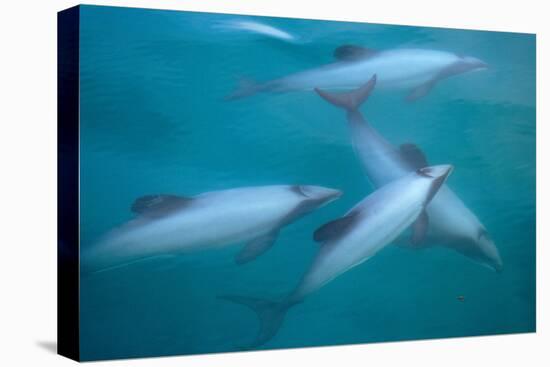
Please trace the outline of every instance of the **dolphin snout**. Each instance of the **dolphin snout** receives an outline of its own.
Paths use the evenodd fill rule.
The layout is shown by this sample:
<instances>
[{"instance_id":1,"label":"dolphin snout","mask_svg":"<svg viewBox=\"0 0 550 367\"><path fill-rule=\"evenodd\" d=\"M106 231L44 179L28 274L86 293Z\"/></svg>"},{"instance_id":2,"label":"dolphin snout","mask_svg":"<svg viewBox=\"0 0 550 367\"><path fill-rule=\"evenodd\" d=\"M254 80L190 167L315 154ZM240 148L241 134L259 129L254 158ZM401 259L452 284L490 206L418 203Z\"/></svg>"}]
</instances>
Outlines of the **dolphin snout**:
<instances>
[{"instance_id":1,"label":"dolphin snout","mask_svg":"<svg viewBox=\"0 0 550 367\"><path fill-rule=\"evenodd\" d=\"M329 188L322 188L322 192L320 194L325 200L330 201L335 200L339 198L344 194L341 190Z\"/></svg>"},{"instance_id":2,"label":"dolphin snout","mask_svg":"<svg viewBox=\"0 0 550 367\"><path fill-rule=\"evenodd\" d=\"M494 243L486 233L482 233L477 242L479 247L482 251L483 257L482 261L498 273L502 272L503 268L503 262L500 256L498 249Z\"/></svg>"},{"instance_id":3,"label":"dolphin snout","mask_svg":"<svg viewBox=\"0 0 550 367\"><path fill-rule=\"evenodd\" d=\"M306 185L308 186L301 186L301 191L303 194L311 199L314 199L326 201L330 201L334 200L338 198L343 194L341 190L319 186Z\"/></svg>"},{"instance_id":4,"label":"dolphin snout","mask_svg":"<svg viewBox=\"0 0 550 367\"><path fill-rule=\"evenodd\" d=\"M480 69L488 69L490 68L489 64L480 60L480 64L479 62L478 67Z\"/></svg>"},{"instance_id":5,"label":"dolphin snout","mask_svg":"<svg viewBox=\"0 0 550 367\"><path fill-rule=\"evenodd\" d=\"M339 198L343 195L343 192L341 190L333 189L328 189L327 196L329 198L332 200L335 200Z\"/></svg>"},{"instance_id":6,"label":"dolphin snout","mask_svg":"<svg viewBox=\"0 0 550 367\"><path fill-rule=\"evenodd\" d=\"M463 57L463 60L470 66L471 70L482 70L487 69L489 68L489 64L482 60L474 57L466 56L467 57Z\"/></svg>"},{"instance_id":7,"label":"dolphin snout","mask_svg":"<svg viewBox=\"0 0 550 367\"><path fill-rule=\"evenodd\" d=\"M431 182L424 205L426 205L430 202L446 180L448 176L453 170L453 165L440 165L425 167L418 170L416 174L422 177L428 178Z\"/></svg>"},{"instance_id":8,"label":"dolphin snout","mask_svg":"<svg viewBox=\"0 0 550 367\"><path fill-rule=\"evenodd\" d=\"M486 70L490 68L489 64L481 60L479 60L474 64L473 65L473 71L479 71Z\"/></svg>"},{"instance_id":9,"label":"dolphin snout","mask_svg":"<svg viewBox=\"0 0 550 367\"><path fill-rule=\"evenodd\" d=\"M496 254L485 254L485 258L480 261L486 266L492 269L497 273L501 273L503 269L503 262L498 253Z\"/></svg>"}]
</instances>

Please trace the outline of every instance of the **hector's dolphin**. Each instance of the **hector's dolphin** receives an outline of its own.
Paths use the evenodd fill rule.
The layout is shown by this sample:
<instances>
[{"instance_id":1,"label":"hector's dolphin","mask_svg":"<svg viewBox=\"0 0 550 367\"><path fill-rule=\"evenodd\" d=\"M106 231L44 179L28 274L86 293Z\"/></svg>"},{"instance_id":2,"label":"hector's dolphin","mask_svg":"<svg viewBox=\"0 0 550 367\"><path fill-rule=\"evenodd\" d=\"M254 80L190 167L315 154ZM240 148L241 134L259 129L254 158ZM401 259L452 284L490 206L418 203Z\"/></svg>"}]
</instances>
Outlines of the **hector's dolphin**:
<instances>
[{"instance_id":1,"label":"hector's dolphin","mask_svg":"<svg viewBox=\"0 0 550 367\"><path fill-rule=\"evenodd\" d=\"M488 235L487 231L477 218L454 193L448 186L444 185L439 191L428 207L426 213L420 216L413 226L413 232L410 241L411 245L420 246L431 244L439 244L452 248L475 261L498 271L502 269L502 262L498 251L495 245ZM354 148L369 178L375 187L380 187L417 169L428 165L423 153L414 144L406 144L397 149L384 139L363 117L358 108L368 97L377 82L376 74L367 84L352 92L339 94L332 94L316 89L320 96L334 105L346 110L348 123Z\"/></svg>"},{"instance_id":2,"label":"hector's dolphin","mask_svg":"<svg viewBox=\"0 0 550 367\"><path fill-rule=\"evenodd\" d=\"M278 331L289 308L303 301L306 296L316 291L341 274L367 260L398 236L416 220L441 186L453 168L449 164L422 168L384 186L368 196L356 205L342 217L321 226L314 234L314 239L320 243L320 248L310 267L294 290L280 301L271 301L239 296L224 296L220 298L248 306L256 312L260 320L260 328L257 336L250 348L257 347L269 341Z\"/></svg>"},{"instance_id":3,"label":"hector's dolphin","mask_svg":"<svg viewBox=\"0 0 550 367\"><path fill-rule=\"evenodd\" d=\"M439 81L458 74L487 68L487 64L477 58L441 51L421 49L399 49L379 51L351 45L345 45L336 49L334 53L337 62L262 83L244 82L226 99L236 99L262 92L281 92L305 90L312 90L316 87L329 90L357 88L372 75L377 74L379 81L379 87L391 89L405 89L410 90L407 100L413 101L426 95Z\"/></svg>"},{"instance_id":4,"label":"hector's dolphin","mask_svg":"<svg viewBox=\"0 0 550 367\"><path fill-rule=\"evenodd\" d=\"M213 27L224 30L232 30L248 32L292 43L297 42L298 38L292 34L284 30L267 24L252 20L244 20L232 19L234 20L221 21Z\"/></svg>"},{"instance_id":5,"label":"hector's dolphin","mask_svg":"<svg viewBox=\"0 0 550 367\"><path fill-rule=\"evenodd\" d=\"M186 197L171 195L154 195L141 197L134 202L132 210L138 216L111 232L101 241L82 255L84 272L101 270L159 255L172 254L188 250L243 242L247 243L242 251L236 255L236 262L242 264L252 260L269 249L274 243L281 228L308 213L336 199L341 195L341 191L317 186L282 185L276 186L245 187L205 193L192 197Z\"/></svg>"}]
</instances>

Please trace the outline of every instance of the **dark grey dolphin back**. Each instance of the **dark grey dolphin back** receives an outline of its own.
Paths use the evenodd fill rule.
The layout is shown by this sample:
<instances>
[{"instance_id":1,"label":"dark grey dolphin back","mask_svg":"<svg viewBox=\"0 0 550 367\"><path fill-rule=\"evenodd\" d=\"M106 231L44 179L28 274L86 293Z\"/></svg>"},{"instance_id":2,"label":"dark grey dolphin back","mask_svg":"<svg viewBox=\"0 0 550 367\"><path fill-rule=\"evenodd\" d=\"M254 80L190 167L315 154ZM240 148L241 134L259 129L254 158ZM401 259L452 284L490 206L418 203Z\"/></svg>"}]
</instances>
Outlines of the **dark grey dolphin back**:
<instances>
[{"instance_id":1,"label":"dark grey dolphin back","mask_svg":"<svg viewBox=\"0 0 550 367\"><path fill-rule=\"evenodd\" d=\"M160 218L171 214L189 205L194 199L170 194L159 194L157 195L146 195L135 200L131 208L131 212L151 218Z\"/></svg>"},{"instance_id":2,"label":"dark grey dolphin back","mask_svg":"<svg viewBox=\"0 0 550 367\"><path fill-rule=\"evenodd\" d=\"M356 61L369 58L377 54L379 52L376 50L360 46L347 44L340 46L334 50L333 55L337 60L342 61Z\"/></svg>"}]
</instances>

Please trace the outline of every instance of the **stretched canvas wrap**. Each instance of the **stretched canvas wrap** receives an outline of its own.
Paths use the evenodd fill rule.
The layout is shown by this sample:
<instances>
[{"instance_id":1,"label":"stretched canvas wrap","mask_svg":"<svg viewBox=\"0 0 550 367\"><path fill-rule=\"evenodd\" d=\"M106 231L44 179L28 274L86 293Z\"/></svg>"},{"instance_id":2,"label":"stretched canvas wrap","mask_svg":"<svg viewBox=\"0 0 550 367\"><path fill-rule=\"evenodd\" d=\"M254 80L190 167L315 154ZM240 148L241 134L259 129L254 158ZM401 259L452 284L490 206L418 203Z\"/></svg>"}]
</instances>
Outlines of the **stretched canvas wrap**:
<instances>
[{"instance_id":1,"label":"stretched canvas wrap","mask_svg":"<svg viewBox=\"0 0 550 367\"><path fill-rule=\"evenodd\" d=\"M59 353L77 360L93 360L288 348L531 332L535 332L535 35L513 33L93 6L77 6L58 14L59 34Z\"/></svg>"}]
</instances>

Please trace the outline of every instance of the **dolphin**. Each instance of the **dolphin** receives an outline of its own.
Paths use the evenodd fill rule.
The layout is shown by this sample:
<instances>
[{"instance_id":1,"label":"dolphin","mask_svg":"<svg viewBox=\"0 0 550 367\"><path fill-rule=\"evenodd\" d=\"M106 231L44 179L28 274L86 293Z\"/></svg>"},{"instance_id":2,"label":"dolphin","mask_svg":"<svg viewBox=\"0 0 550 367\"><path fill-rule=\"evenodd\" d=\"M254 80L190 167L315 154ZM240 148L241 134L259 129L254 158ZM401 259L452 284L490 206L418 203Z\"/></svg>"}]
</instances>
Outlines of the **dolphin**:
<instances>
[{"instance_id":1,"label":"dolphin","mask_svg":"<svg viewBox=\"0 0 550 367\"><path fill-rule=\"evenodd\" d=\"M272 38L291 43L298 42L298 37L284 30L267 24L252 20L237 20L233 19L235 20L221 21L214 26L220 29L242 31L264 36Z\"/></svg>"},{"instance_id":2,"label":"dolphin","mask_svg":"<svg viewBox=\"0 0 550 367\"><path fill-rule=\"evenodd\" d=\"M319 250L312 263L295 289L279 301L272 301L240 296L221 296L220 298L249 307L257 313L260 321L260 328L256 338L249 348L261 346L270 340L278 331L288 310L301 302L310 294L316 291L338 276L369 259L391 242L416 220L436 193L452 170L449 164L422 168L384 186L369 195L353 207L342 217L324 224L314 232L314 240L320 243Z\"/></svg>"},{"instance_id":3,"label":"dolphin","mask_svg":"<svg viewBox=\"0 0 550 367\"><path fill-rule=\"evenodd\" d=\"M379 87L390 89L405 89L410 90L406 100L414 101L428 94L439 81L458 74L486 69L488 65L481 60L474 57L458 55L450 52L424 49L396 49L379 51L354 45L345 45L337 48L333 53L337 61L327 65L299 72L277 79L261 83L250 81L243 82L227 99L231 100L246 97L261 92L282 92L308 90L312 90L316 87L331 90L343 89L347 90L359 87L372 75L378 74Z\"/></svg>"},{"instance_id":4,"label":"dolphin","mask_svg":"<svg viewBox=\"0 0 550 367\"><path fill-rule=\"evenodd\" d=\"M100 241L85 252L82 257L82 267L85 272L95 272L161 255L176 254L184 251L245 242L245 246L236 256L235 261L239 264L247 263L268 250L275 242L278 234L282 228L308 213L323 206L341 196L341 191L325 187L304 185L277 185L271 186L245 187L209 192L192 197L187 197L172 195L150 195L137 198L130 209L138 216L110 232Z\"/></svg>"},{"instance_id":5,"label":"dolphin","mask_svg":"<svg viewBox=\"0 0 550 367\"><path fill-rule=\"evenodd\" d=\"M439 244L453 249L471 259L496 271L501 271L503 264L497 248L489 236L486 229L476 216L447 185L443 185L426 210L413 225L413 232L408 243L414 247L423 247L432 244ZM353 146L370 180L375 187L380 187L417 169L428 165L424 154L415 144L403 144L397 149L381 136L365 119L358 108L369 96L377 82L377 76L373 75L369 82L358 89L348 93L332 94L316 88L317 93L324 99L332 104L345 110Z\"/></svg>"}]
</instances>

